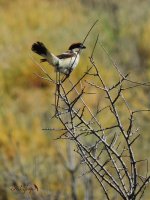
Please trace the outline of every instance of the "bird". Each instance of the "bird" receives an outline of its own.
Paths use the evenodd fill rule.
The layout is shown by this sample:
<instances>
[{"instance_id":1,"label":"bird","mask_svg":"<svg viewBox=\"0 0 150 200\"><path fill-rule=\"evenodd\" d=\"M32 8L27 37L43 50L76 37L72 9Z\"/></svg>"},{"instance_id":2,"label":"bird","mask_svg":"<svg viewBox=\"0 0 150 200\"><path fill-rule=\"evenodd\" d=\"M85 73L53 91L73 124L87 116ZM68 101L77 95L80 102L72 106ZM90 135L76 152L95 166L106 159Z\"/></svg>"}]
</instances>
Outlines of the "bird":
<instances>
[{"instance_id":1,"label":"bird","mask_svg":"<svg viewBox=\"0 0 150 200\"><path fill-rule=\"evenodd\" d=\"M59 55L55 55L49 51L45 45L41 42L37 41L39 42L33 43L33 44L31 48L32 51L37 54L43 57L41 60L41 62L47 62L54 67L55 71L63 74L67 76L71 75L70 74L73 70L78 64L79 63L80 55L81 51L86 48L83 44L84 43L77 42L79 43L74 43L70 45L67 51Z\"/></svg>"}]
</instances>

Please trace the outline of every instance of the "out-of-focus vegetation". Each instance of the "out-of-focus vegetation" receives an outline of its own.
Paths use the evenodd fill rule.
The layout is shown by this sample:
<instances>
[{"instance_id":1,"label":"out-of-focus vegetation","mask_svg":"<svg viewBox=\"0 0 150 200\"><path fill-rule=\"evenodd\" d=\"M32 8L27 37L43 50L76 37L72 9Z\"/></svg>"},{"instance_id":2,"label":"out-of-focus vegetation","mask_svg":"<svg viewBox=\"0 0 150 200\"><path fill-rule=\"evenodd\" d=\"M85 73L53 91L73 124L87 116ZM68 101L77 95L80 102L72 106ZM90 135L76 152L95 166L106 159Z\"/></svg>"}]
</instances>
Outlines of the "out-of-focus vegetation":
<instances>
[{"instance_id":1,"label":"out-of-focus vegetation","mask_svg":"<svg viewBox=\"0 0 150 200\"><path fill-rule=\"evenodd\" d=\"M70 0L45 0L41 1L33 0L16 0L12 1L6 0L0 0L0 106L0 149L1 153L0 160L0 169L2 176L0 179L0 187L8 199L17 199L13 192L9 190L12 178L21 177L21 165L25 174L38 185L39 189L47 190L54 193L61 191L69 195L70 191L70 181L69 176L59 158L58 153L64 151L64 158L66 154L64 141L54 141L53 139L57 137L57 133L44 132L40 129L52 126L49 120L53 109L50 105L53 103L54 88L47 82L37 77L34 73L41 73L30 57L32 55L35 59L39 60L38 56L32 54L31 49L32 42L39 41L43 41L52 52L58 54L64 51L72 42L81 41L83 40L92 23L99 18L99 22L87 39L86 43L87 49L82 55L80 64L74 71L71 76L71 80L77 80L89 64L88 58L92 50L97 34L100 33L100 40L118 64L120 70L126 73L130 72L133 79L137 81L150 81L150 42L149 38L150 32L150 2L137 0L127 1L111 0L90 0L92 1L78 0L74 1ZM137 156L140 158L149 158L149 143L150 139L149 132L149 122L150 118L148 114L143 113L137 123L141 128L142 135L137 144ZM134 93L130 92L126 94L133 108L146 108L150 106L150 89L144 86L142 90L137 88ZM101 68L104 75L105 79L110 81L115 79L114 71L110 67L111 63L99 45L98 49L95 53L95 60ZM55 75L52 67L44 63L44 66L54 79ZM95 183L95 199L99 199L99 187ZM84 194L81 186L78 191L79 199L83 199ZM77 184L82 185L81 180L79 179ZM147 200L148 191L145 196ZM65 179L66 185L63 184Z\"/></svg>"}]
</instances>

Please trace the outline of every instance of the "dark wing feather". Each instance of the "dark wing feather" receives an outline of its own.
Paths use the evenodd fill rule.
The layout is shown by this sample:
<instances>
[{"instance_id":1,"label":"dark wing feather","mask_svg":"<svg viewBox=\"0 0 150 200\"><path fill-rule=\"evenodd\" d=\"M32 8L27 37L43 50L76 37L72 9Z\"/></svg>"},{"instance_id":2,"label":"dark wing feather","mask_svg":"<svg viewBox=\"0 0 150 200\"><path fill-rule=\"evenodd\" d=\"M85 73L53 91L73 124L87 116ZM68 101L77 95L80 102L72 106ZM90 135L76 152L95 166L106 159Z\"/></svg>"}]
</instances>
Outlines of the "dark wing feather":
<instances>
[{"instance_id":1,"label":"dark wing feather","mask_svg":"<svg viewBox=\"0 0 150 200\"><path fill-rule=\"evenodd\" d=\"M73 52L68 52L64 53L56 56L60 59L65 59L70 58L74 56L75 56L77 55Z\"/></svg>"}]
</instances>

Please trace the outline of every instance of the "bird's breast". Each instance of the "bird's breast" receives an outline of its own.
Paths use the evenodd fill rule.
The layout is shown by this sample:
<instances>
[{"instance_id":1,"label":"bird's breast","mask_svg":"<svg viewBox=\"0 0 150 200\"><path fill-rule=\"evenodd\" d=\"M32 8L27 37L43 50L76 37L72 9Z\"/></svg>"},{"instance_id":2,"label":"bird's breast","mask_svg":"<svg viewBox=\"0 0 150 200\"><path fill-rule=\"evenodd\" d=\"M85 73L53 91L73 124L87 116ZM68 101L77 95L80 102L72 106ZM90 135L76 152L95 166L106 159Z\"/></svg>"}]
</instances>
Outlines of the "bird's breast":
<instances>
[{"instance_id":1,"label":"bird's breast","mask_svg":"<svg viewBox=\"0 0 150 200\"><path fill-rule=\"evenodd\" d=\"M61 59L59 59L58 71L62 72L62 73L66 74L70 73L68 72L71 71L78 65L79 61L79 53L77 56L69 58Z\"/></svg>"}]
</instances>

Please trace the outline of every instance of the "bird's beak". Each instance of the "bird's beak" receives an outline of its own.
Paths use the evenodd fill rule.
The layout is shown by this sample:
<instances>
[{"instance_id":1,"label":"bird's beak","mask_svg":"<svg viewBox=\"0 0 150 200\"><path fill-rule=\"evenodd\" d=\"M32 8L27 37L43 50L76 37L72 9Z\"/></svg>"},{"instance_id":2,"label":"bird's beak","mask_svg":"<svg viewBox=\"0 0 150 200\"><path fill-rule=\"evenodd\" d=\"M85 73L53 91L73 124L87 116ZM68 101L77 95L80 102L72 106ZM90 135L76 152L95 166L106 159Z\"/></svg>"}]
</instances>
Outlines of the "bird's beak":
<instances>
[{"instance_id":1,"label":"bird's beak","mask_svg":"<svg viewBox=\"0 0 150 200\"><path fill-rule=\"evenodd\" d=\"M83 45L82 48L83 49L87 48Z\"/></svg>"}]
</instances>

